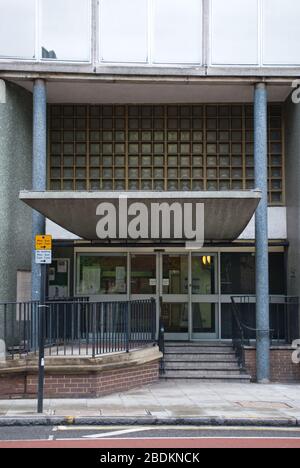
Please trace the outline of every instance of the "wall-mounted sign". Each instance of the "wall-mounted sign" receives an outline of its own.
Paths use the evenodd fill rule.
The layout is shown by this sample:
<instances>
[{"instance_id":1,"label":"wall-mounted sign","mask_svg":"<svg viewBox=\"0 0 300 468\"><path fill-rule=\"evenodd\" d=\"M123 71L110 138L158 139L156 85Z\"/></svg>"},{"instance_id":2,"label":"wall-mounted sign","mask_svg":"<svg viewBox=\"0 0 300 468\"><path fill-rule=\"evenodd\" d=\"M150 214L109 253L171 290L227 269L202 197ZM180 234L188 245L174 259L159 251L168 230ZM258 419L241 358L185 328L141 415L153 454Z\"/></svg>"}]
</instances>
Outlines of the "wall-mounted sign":
<instances>
[{"instance_id":1,"label":"wall-mounted sign","mask_svg":"<svg viewBox=\"0 0 300 468\"><path fill-rule=\"evenodd\" d=\"M50 235L36 235L35 238L35 263L38 264L51 264L52 262L52 236Z\"/></svg>"},{"instance_id":2,"label":"wall-mounted sign","mask_svg":"<svg viewBox=\"0 0 300 468\"><path fill-rule=\"evenodd\" d=\"M35 250L51 250L52 248L52 236L50 235L36 235L35 238Z\"/></svg>"},{"instance_id":3,"label":"wall-mounted sign","mask_svg":"<svg viewBox=\"0 0 300 468\"><path fill-rule=\"evenodd\" d=\"M52 251L50 250L36 250L35 253L35 263L40 264L51 264L52 262Z\"/></svg>"}]
</instances>

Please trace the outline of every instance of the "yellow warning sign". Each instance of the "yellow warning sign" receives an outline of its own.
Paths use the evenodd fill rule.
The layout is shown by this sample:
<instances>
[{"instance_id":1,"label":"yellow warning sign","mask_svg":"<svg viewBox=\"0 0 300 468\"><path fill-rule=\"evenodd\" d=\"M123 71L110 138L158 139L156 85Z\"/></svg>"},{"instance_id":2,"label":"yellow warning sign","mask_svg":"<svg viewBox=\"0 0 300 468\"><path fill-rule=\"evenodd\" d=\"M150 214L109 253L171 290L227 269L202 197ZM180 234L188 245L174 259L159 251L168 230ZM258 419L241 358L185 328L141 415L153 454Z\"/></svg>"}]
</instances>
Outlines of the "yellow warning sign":
<instances>
[{"instance_id":1,"label":"yellow warning sign","mask_svg":"<svg viewBox=\"0 0 300 468\"><path fill-rule=\"evenodd\" d=\"M38 235L36 236L35 237L35 250L51 250L52 248L52 236L50 235Z\"/></svg>"}]
</instances>

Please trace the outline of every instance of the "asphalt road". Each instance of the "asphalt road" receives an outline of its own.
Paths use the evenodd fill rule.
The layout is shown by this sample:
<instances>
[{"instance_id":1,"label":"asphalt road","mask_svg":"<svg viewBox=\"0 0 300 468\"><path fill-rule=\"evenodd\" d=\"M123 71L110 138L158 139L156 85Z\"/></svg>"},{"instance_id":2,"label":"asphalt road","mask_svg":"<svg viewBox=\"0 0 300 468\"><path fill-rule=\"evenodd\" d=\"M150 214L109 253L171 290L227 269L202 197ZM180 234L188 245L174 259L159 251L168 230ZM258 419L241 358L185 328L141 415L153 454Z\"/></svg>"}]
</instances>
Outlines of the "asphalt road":
<instances>
[{"instance_id":1,"label":"asphalt road","mask_svg":"<svg viewBox=\"0 0 300 468\"><path fill-rule=\"evenodd\" d=\"M92 447L167 447L283 447L295 447L300 448L300 428L251 428L247 427L235 428L198 427L184 426L171 427L165 426L109 426L47 426L21 427L0 427L0 448L9 447Z\"/></svg>"}]
</instances>

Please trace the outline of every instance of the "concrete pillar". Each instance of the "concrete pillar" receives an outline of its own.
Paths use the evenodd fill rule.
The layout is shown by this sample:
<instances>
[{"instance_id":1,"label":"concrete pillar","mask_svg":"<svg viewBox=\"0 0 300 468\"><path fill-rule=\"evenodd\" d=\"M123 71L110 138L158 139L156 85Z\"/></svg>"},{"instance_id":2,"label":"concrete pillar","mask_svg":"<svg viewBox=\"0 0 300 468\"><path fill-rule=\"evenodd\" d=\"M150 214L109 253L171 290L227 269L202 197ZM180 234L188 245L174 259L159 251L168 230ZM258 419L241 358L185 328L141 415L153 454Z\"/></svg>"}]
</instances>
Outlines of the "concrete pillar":
<instances>
[{"instance_id":1,"label":"concrete pillar","mask_svg":"<svg viewBox=\"0 0 300 468\"><path fill-rule=\"evenodd\" d=\"M267 159L268 155L267 150L267 91L265 83L259 83L255 85L254 98L254 155L255 177L255 187L261 190L262 194L262 198L256 211L255 218L256 269L256 353L257 381L261 383L266 383L269 381L270 357L269 316L269 289L268 266L268 164Z\"/></svg>"},{"instance_id":2,"label":"concrete pillar","mask_svg":"<svg viewBox=\"0 0 300 468\"><path fill-rule=\"evenodd\" d=\"M34 82L33 91L33 162L32 185L32 189L36 191L46 191L46 172L47 150L47 128L46 124L47 106L46 84L44 80L40 79L36 79ZM32 300L39 300L41 295L41 265L35 264L34 256L35 240L35 235L41 234L45 233L45 218L39 213L33 210L32 229Z\"/></svg>"}]
</instances>

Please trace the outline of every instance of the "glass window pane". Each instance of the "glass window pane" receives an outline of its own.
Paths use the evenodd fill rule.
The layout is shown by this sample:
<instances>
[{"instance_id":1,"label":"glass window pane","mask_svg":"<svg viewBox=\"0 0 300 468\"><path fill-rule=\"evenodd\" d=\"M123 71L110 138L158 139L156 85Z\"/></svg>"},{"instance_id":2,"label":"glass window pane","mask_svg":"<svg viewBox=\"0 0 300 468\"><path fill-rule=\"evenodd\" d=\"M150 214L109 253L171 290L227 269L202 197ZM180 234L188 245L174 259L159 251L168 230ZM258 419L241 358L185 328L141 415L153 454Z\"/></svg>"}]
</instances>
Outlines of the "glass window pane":
<instances>
[{"instance_id":1,"label":"glass window pane","mask_svg":"<svg viewBox=\"0 0 300 468\"><path fill-rule=\"evenodd\" d=\"M187 294L188 290L188 255L163 255L163 294Z\"/></svg>"},{"instance_id":2,"label":"glass window pane","mask_svg":"<svg viewBox=\"0 0 300 468\"><path fill-rule=\"evenodd\" d=\"M255 256L251 253L221 253L221 290L222 294L255 294Z\"/></svg>"},{"instance_id":3,"label":"glass window pane","mask_svg":"<svg viewBox=\"0 0 300 468\"><path fill-rule=\"evenodd\" d=\"M90 58L90 0L43 0L41 3L41 52L42 58L47 60L52 59L61 60L88 61Z\"/></svg>"},{"instance_id":4,"label":"glass window pane","mask_svg":"<svg viewBox=\"0 0 300 468\"><path fill-rule=\"evenodd\" d=\"M80 254L77 258L77 294L85 295L108 294L126 294L127 272L127 259L126 255L114 254L106 254L100 255Z\"/></svg>"},{"instance_id":5,"label":"glass window pane","mask_svg":"<svg viewBox=\"0 0 300 468\"><path fill-rule=\"evenodd\" d=\"M192 303L192 313L193 333L216 333L215 315L215 304L209 303Z\"/></svg>"},{"instance_id":6,"label":"glass window pane","mask_svg":"<svg viewBox=\"0 0 300 468\"><path fill-rule=\"evenodd\" d=\"M156 255L131 255L131 278L130 282L131 286L131 294L155 294L156 290Z\"/></svg>"},{"instance_id":7,"label":"glass window pane","mask_svg":"<svg viewBox=\"0 0 300 468\"><path fill-rule=\"evenodd\" d=\"M147 0L102 0L100 10L100 38L101 60L111 62L146 62L148 53L147 49L148 43L147 17L148 9L148 4Z\"/></svg>"},{"instance_id":8,"label":"glass window pane","mask_svg":"<svg viewBox=\"0 0 300 468\"><path fill-rule=\"evenodd\" d=\"M192 256L192 294L215 294L215 257L210 255L196 255L196 254Z\"/></svg>"},{"instance_id":9,"label":"glass window pane","mask_svg":"<svg viewBox=\"0 0 300 468\"><path fill-rule=\"evenodd\" d=\"M188 304L184 303L180 304L181 303L163 303L162 306L161 319L163 323L165 332L168 333L177 333L188 332Z\"/></svg>"},{"instance_id":10,"label":"glass window pane","mask_svg":"<svg viewBox=\"0 0 300 468\"><path fill-rule=\"evenodd\" d=\"M202 59L202 49L201 45L202 39L202 3L198 0L154 0L154 62L159 63L200 63Z\"/></svg>"},{"instance_id":11,"label":"glass window pane","mask_svg":"<svg viewBox=\"0 0 300 468\"><path fill-rule=\"evenodd\" d=\"M0 57L12 57L28 59L33 59L35 56L35 0L1 0L0 5Z\"/></svg>"},{"instance_id":12,"label":"glass window pane","mask_svg":"<svg viewBox=\"0 0 300 468\"><path fill-rule=\"evenodd\" d=\"M212 0L212 23L211 27L212 41L212 64L230 64L235 65L239 64L243 65L250 64L254 65L258 63L258 2L251 0L243 0L242 2L238 0ZM238 18L237 22L234 18ZM236 46L232 47L233 43Z\"/></svg>"},{"instance_id":13,"label":"glass window pane","mask_svg":"<svg viewBox=\"0 0 300 468\"><path fill-rule=\"evenodd\" d=\"M161 319L163 323L165 332L168 333L181 333L188 332L188 304L182 303L183 304L177 303L163 303L162 306Z\"/></svg>"}]
</instances>

